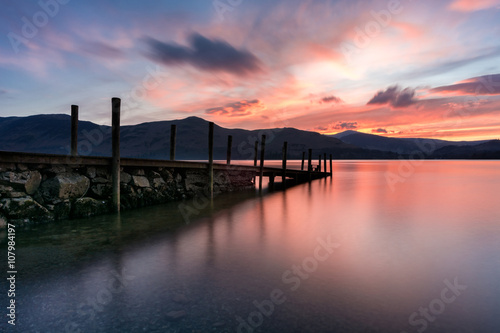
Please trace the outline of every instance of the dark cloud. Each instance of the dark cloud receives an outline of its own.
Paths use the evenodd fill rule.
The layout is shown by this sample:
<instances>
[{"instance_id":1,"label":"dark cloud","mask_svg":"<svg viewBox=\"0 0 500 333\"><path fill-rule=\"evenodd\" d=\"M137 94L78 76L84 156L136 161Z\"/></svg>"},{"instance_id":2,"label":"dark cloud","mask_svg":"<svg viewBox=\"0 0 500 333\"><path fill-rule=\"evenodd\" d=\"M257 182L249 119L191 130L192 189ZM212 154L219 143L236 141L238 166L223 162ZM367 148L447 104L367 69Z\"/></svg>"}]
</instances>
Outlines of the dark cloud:
<instances>
[{"instance_id":1,"label":"dark cloud","mask_svg":"<svg viewBox=\"0 0 500 333\"><path fill-rule=\"evenodd\" d=\"M250 101L246 100L230 103L220 107L210 108L205 110L206 115L207 114L226 115L232 117L244 116L252 114L252 110L256 107L260 107L261 103L258 99L250 100Z\"/></svg>"},{"instance_id":2,"label":"dark cloud","mask_svg":"<svg viewBox=\"0 0 500 333\"><path fill-rule=\"evenodd\" d=\"M357 128L358 127L358 123L356 122L338 122L335 124L333 124L332 128L338 130L352 130Z\"/></svg>"},{"instance_id":3,"label":"dark cloud","mask_svg":"<svg viewBox=\"0 0 500 333\"><path fill-rule=\"evenodd\" d=\"M184 46L173 43L165 43L152 38L147 38L146 41L149 46L151 51L150 58L155 61L168 65L177 64L189 64L199 69L209 71L222 71L240 75L245 75L260 71L260 62L258 58L248 51L242 49L238 50L225 41L215 39L211 40L199 34L195 33L189 37L189 46Z\"/></svg>"},{"instance_id":4,"label":"dark cloud","mask_svg":"<svg viewBox=\"0 0 500 333\"><path fill-rule=\"evenodd\" d=\"M456 92L461 94L472 95L500 95L500 74L490 74L492 75L487 75L471 78L452 85L437 87L430 90L432 92L447 92L445 93Z\"/></svg>"},{"instance_id":5,"label":"dark cloud","mask_svg":"<svg viewBox=\"0 0 500 333\"><path fill-rule=\"evenodd\" d=\"M382 128L379 128L375 130L372 130L372 133L383 133L387 134L388 132L387 130Z\"/></svg>"},{"instance_id":6,"label":"dark cloud","mask_svg":"<svg viewBox=\"0 0 500 333\"><path fill-rule=\"evenodd\" d=\"M320 104L325 103L333 103L337 104L342 102L342 98L341 100L339 97L331 95L332 96L329 96L325 97L320 100Z\"/></svg>"},{"instance_id":7,"label":"dark cloud","mask_svg":"<svg viewBox=\"0 0 500 333\"><path fill-rule=\"evenodd\" d=\"M384 91L382 90L378 92L374 96L367 104L388 104L395 108L404 108L416 103L416 100L414 99L415 93L415 89L409 88L402 89L397 85L389 87Z\"/></svg>"},{"instance_id":8,"label":"dark cloud","mask_svg":"<svg viewBox=\"0 0 500 333\"><path fill-rule=\"evenodd\" d=\"M7 91L2 89L0 89L0 95L8 94L7 93Z\"/></svg>"}]
</instances>

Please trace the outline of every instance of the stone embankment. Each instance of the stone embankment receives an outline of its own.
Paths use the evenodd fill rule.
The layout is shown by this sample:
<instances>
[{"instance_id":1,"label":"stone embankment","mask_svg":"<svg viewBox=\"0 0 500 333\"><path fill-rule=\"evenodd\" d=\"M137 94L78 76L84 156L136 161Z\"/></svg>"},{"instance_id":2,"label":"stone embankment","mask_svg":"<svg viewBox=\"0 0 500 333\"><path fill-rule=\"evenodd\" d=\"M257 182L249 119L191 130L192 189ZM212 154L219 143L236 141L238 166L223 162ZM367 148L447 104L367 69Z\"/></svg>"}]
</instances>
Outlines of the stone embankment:
<instances>
[{"instance_id":1,"label":"stone embankment","mask_svg":"<svg viewBox=\"0 0 500 333\"><path fill-rule=\"evenodd\" d=\"M41 164L0 163L0 227L5 227L7 223L21 225L58 220L93 216L111 212L112 190L111 171L109 166L77 166ZM172 168L166 167L122 167L120 178L121 209L129 209L189 198L198 195L207 195L208 173L203 169ZM214 178L214 193L254 188L253 173L227 169L216 171Z\"/></svg>"}]
</instances>

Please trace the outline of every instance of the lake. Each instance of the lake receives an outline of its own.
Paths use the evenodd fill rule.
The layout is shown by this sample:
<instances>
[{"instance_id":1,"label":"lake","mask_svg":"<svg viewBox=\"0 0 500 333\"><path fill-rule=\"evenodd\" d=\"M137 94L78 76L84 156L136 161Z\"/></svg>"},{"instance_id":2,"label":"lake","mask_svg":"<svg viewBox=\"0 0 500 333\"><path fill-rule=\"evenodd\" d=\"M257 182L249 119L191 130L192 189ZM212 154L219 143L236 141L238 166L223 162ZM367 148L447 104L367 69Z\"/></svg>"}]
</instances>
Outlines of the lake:
<instances>
[{"instance_id":1,"label":"lake","mask_svg":"<svg viewBox=\"0 0 500 333\"><path fill-rule=\"evenodd\" d=\"M17 231L16 332L496 332L500 329L500 161L428 161L411 163L403 161L334 161L334 176L271 193L247 191L216 196L213 201L191 200L87 219L60 222ZM290 161L290 165L297 167L300 161ZM6 328L5 313L1 325ZM9 289L3 280L2 290Z\"/></svg>"}]
</instances>

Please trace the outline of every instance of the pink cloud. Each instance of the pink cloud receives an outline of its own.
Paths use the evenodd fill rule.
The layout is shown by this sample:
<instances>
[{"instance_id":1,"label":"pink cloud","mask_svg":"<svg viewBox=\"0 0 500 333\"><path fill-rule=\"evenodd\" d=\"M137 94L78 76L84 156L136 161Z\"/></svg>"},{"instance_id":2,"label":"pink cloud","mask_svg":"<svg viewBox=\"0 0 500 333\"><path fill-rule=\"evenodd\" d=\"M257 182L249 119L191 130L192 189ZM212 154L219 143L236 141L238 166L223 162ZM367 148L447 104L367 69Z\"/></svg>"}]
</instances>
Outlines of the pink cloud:
<instances>
[{"instance_id":1,"label":"pink cloud","mask_svg":"<svg viewBox=\"0 0 500 333\"><path fill-rule=\"evenodd\" d=\"M500 1L496 0L455 0L450 4L448 8L453 10L465 12L470 12L487 9L493 7L500 5Z\"/></svg>"}]
</instances>

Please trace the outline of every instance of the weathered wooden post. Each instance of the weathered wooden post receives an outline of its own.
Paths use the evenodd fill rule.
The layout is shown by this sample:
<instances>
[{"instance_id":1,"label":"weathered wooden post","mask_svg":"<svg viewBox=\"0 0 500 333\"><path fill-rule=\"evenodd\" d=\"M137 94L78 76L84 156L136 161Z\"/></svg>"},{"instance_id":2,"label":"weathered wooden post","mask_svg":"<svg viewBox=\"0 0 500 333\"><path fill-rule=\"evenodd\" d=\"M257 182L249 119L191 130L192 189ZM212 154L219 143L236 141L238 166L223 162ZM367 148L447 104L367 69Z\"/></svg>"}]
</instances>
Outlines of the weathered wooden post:
<instances>
[{"instance_id":1,"label":"weathered wooden post","mask_svg":"<svg viewBox=\"0 0 500 333\"><path fill-rule=\"evenodd\" d=\"M333 174L333 170L332 165L333 165L332 160L332 154L330 154L330 176L334 175Z\"/></svg>"},{"instance_id":2,"label":"weathered wooden post","mask_svg":"<svg viewBox=\"0 0 500 333\"><path fill-rule=\"evenodd\" d=\"M175 160L176 144L176 125L174 124L171 125L170 145L170 160L173 161Z\"/></svg>"},{"instance_id":3,"label":"weathered wooden post","mask_svg":"<svg viewBox=\"0 0 500 333\"><path fill-rule=\"evenodd\" d=\"M324 153L324 172L327 173L327 155L328 154Z\"/></svg>"},{"instance_id":4,"label":"weathered wooden post","mask_svg":"<svg viewBox=\"0 0 500 333\"><path fill-rule=\"evenodd\" d=\"M305 155L305 151L302 152L302 156L301 171L305 170L304 169Z\"/></svg>"},{"instance_id":5,"label":"weathered wooden post","mask_svg":"<svg viewBox=\"0 0 500 333\"><path fill-rule=\"evenodd\" d=\"M78 108L80 108L76 105L71 105L71 155L73 156L77 156L78 154L77 146L78 132Z\"/></svg>"},{"instance_id":6,"label":"weathered wooden post","mask_svg":"<svg viewBox=\"0 0 500 333\"><path fill-rule=\"evenodd\" d=\"M229 165L231 161L232 142L232 137L230 134L228 137L227 154L227 164Z\"/></svg>"},{"instance_id":7,"label":"weathered wooden post","mask_svg":"<svg viewBox=\"0 0 500 333\"><path fill-rule=\"evenodd\" d=\"M255 168L257 166L258 152L258 142L256 139L254 149L254 164Z\"/></svg>"},{"instance_id":8,"label":"weathered wooden post","mask_svg":"<svg viewBox=\"0 0 500 333\"><path fill-rule=\"evenodd\" d=\"M209 172L209 187L210 197L213 198L214 179L213 166L213 158L214 138L214 123L210 121L209 126L208 142L209 148L209 166L208 164Z\"/></svg>"},{"instance_id":9,"label":"weathered wooden post","mask_svg":"<svg viewBox=\"0 0 500 333\"><path fill-rule=\"evenodd\" d=\"M321 162L322 164L322 158L320 153L319 157L318 172L321 172L321 166L322 168Z\"/></svg>"},{"instance_id":10,"label":"weathered wooden post","mask_svg":"<svg viewBox=\"0 0 500 333\"><path fill-rule=\"evenodd\" d=\"M120 119L121 99L116 97L112 99L112 195L113 209L116 213L120 211Z\"/></svg>"},{"instance_id":11,"label":"weathered wooden post","mask_svg":"<svg viewBox=\"0 0 500 333\"><path fill-rule=\"evenodd\" d=\"M287 147L288 143L285 141L283 145L283 151L282 156L283 154L282 167L282 179L283 187L285 190L286 186L286 176L287 158Z\"/></svg>"},{"instance_id":12,"label":"weathered wooden post","mask_svg":"<svg viewBox=\"0 0 500 333\"><path fill-rule=\"evenodd\" d=\"M264 163L265 149L266 135L262 135L261 144L261 154L260 163L259 182L259 190L262 190L263 175Z\"/></svg>"},{"instance_id":13,"label":"weathered wooden post","mask_svg":"<svg viewBox=\"0 0 500 333\"><path fill-rule=\"evenodd\" d=\"M308 176L310 182L311 180L312 164L312 149L309 149L308 152Z\"/></svg>"}]
</instances>

